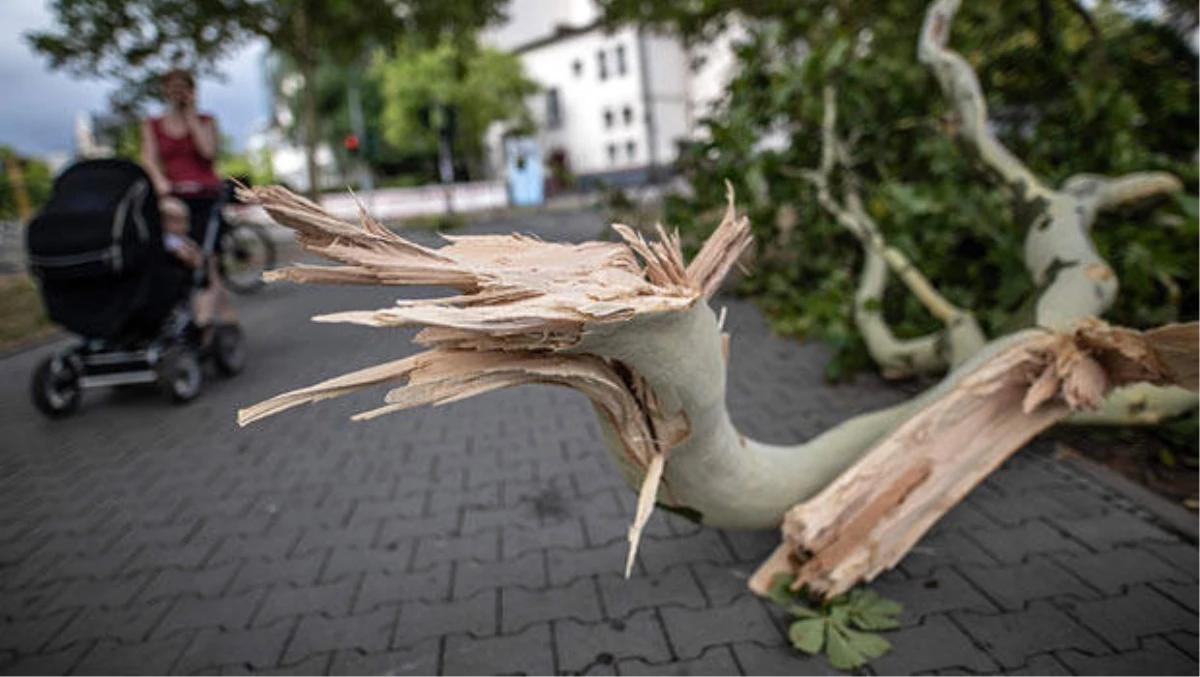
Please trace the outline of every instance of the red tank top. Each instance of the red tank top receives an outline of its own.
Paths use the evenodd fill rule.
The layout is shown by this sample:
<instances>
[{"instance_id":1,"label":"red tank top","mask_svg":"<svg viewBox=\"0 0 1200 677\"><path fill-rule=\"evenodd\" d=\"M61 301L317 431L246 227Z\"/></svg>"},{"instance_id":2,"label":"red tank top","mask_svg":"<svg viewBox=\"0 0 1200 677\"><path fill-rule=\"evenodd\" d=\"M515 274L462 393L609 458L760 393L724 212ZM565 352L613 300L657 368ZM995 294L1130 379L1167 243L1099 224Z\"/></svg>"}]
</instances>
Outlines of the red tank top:
<instances>
[{"instance_id":1,"label":"red tank top","mask_svg":"<svg viewBox=\"0 0 1200 677\"><path fill-rule=\"evenodd\" d=\"M172 193L182 197L215 197L219 195L222 182L215 172L212 160L205 158L199 154L190 133L180 137L173 137L167 134L162 123L162 117L156 117L149 121L158 146L159 159L167 178L172 183ZM207 124L211 124L211 116L201 114L200 119Z\"/></svg>"}]
</instances>

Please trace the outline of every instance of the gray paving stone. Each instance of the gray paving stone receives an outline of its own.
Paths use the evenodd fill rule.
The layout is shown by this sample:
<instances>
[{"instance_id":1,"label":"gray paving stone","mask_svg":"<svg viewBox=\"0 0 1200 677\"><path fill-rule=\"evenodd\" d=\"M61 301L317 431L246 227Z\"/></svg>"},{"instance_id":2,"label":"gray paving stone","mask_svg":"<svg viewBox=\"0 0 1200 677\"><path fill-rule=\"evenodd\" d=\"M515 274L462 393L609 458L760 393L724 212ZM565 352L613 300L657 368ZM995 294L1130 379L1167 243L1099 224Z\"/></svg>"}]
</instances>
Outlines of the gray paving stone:
<instances>
[{"instance_id":1,"label":"gray paving stone","mask_svg":"<svg viewBox=\"0 0 1200 677\"><path fill-rule=\"evenodd\" d=\"M1195 613L1186 609L1145 586L1133 586L1122 596L1091 602L1060 601L1058 605L1069 612L1083 624L1120 651L1129 651L1137 648L1140 638L1151 635L1176 631L1197 633L1197 617Z\"/></svg>"},{"instance_id":2,"label":"gray paving stone","mask_svg":"<svg viewBox=\"0 0 1200 677\"><path fill-rule=\"evenodd\" d=\"M517 559L528 553L554 548L577 549L587 547L580 521L574 518L533 529L518 527L506 527L501 530L502 549L502 559L507 560Z\"/></svg>"},{"instance_id":3,"label":"gray paving stone","mask_svg":"<svg viewBox=\"0 0 1200 677\"><path fill-rule=\"evenodd\" d=\"M296 662L284 662L272 668L266 669L249 669L244 665L224 666L219 673L225 675L261 675L265 676L274 675L323 675L328 674L328 668L333 657L332 653L313 655L304 660Z\"/></svg>"},{"instance_id":4,"label":"gray paving stone","mask_svg":"<svg viewBox=\"0 0 1200 677\"><path fill-rule=\"evenodd\" d=\"M1156 542L1143 544L1140 548L1155 555L1160 559L1187 574L1194 574L1200 567L1200 552L1195 545L1180 542L1170 543L1161 543Z\"/></svg>"},{"instance_id":5,"label":"gray paving stone","mask_svg":"<svg viewBox=\"0 0 1200 677\"><path fill-rule=\"evenodd\" d=\"M323 612L335 616L349 613L353 594L360 584L358 577L343 579L337 583L296 587L286 584L277 586L271 589L265 601L253 621L255 625L266 625L284 617L317 612Z\"/></svg>"},{"instance_id":6,"label":"gray paving stone","mask_svg":"<svg viewBox=\"0 0 1200 677\"><path fill-rule=\"evenodd\" d=\"M184 596L177 599L158 625L153 630L153 638L164 638L181 631L206 627L217 627L229 631L235 631L247 626L255 611L265 596L265 590L257 589L240 595L211 599L202 599L191 596Z\"/></svg>"},{"instance_id":7,"label":"gray paving stone","mask_svg":"<svg viewBox=\"0 0 1200 677\"><path fill-rule=\"evenodd\" d=\"M682 659L691 659L699 656L706 647L740 641L753 641L768 642L779 637L780 632L761 601L748 597L721 608L697 610L669 607L659 610L667 633L678 657Z\"/></svg>"},{"instance_id":8,"label":"gray paving stone","mask_svg":"<svg viewBox=\"0 0 1200 677\"><path fill-rule=\"evenodd\" d=\"M1009 675L1027 675L1031 677L1042 677L1050 675L1070 675L1074 674L1061 662L1051 655L1037 655L1029 658L1023 667L1005 672Z\"/></svg>"},{"instance_id":9,"label":"gray paving stone","mask_svg":"<svg viewBox=\"0 0 1200 677\"><path fill-rule=\"evenodd\" d=\"M1152 638L1145 641L1141 649L1114 655L1090 655L1076 651L1064 651L1057 654L1060 660L1077 674L1096 675L1192 675L1196 673L1196 664L1194 659L1179 651L1163 639Z\"/></svg>"},{"instance_id":10,"label":"gray paving stone","mask_svg":"<svg viewBox=\"0 0 1200 677\"><path fill-rule=\"evenodd\" d=\"M638 559L648 573L660 572L680 562L706 562L714 564L725 564L732 561L732 555L719 534L711 529L689 536L660 539L649 536L643 536L638 553Z\"/></svg>"},{"instance_id":11,"label":"gray paving stone","mask_svg":"<svg viewBox=\"0 0 1200 677\"><path fill-rule=\"evenodd\" d=\"M232 632L209 628L200 630L175 665L174 671L183 674L193 674L201 669L228 665L247 665L252 669L269 669L277 665L283 653L286 641L291 635L299 619L292 618L267 626Z\"/></svg>"},{"instance_id":12,"label":"gray paving stone","mask_svg":"<svg viewBox=\"0 0 1200 677\"><path fill-rule=\"evenodd\" d=\"M416 552L412 566L414 570L421 570L436 566L444 566L455 560L471 560L479 562L494 562L499 559L500 535L499 531L487 531L468 536L451 537L434 535L420 538L417 543Z\"/></svg>"},{"instance_id":13,"label":"gray paving stone","mask_svg":"<svg viewBox=\"0 0 1200 677\"><path fill-rule=\"evenodd\" d=\"M555 675L555 668L551 652L545 650L552 644L549 623L532 626L520 633L480 639L461 635L449 635L446 640L442 664L442 673L448 675L503 674Z\"/></svg>"},{"instance_id":14,"label":"gray paving stone","mask_svg":"<svg viewBox=\"0 0 1200 677\"><path fill-rule=\"evenodd\" d=\"M628 549L627 543L615 541L599 547L582 550L566 550L551 548L547 550L546 555L551 585L563 585L582 577L615 572L623 573ZM635 572L641 571L640 564L635 563Z\"/></svg>"},{"instance_id":15,"label":"gray paving stone","mask_svg":"<svg viewBox=\"0 0 1200 677\"><path fill-rule=\"evenodd\" d=\"M892 645L892 651L870 664L880 674L911 674L926 673L936 670L957 670L966 669L976 672L989 672L997 669L997 664L948 618L944 615L927 616L923 623L883 634Z\"/></svg>"},{"instance_id":16,"label":"gray paving stone","mask_svg":"<svg viewBox=\"0 0 1200 677\"><path fill-rule=\"evenodd\" d=\"M354 613L362 613L373 609L378 606L418 600L429 602L436 602L446 600L450 593L450 566L433 568L428 570L411 574L401 574L391 575L379 573L369 573L365 575L354 604Z\"/></svg>"},{"instance_id":17,"label":"gray paving stone","mask_svg":"<svg viewBox=\"0 0 1200 677\"><path fill-rule=\"evenodd\" d=\"M496 591L487 591L466 599L439 603L417 602L403 603L395 634L390 645L393 649L410 648L427 639L456 632L464 632L479 637L494 635L497 631L499 606Z\"/></svg>"},{"instance_id":18,"label":"gray paving stone","mask_svg":"<svg viewBox=\"0 0 1200 677\"><path fill-rule=\"evenodd\" d=\"M528 589L544 589L548 583L544 552L530 552L520 558L491 564L485 564L473 561L457 562L453 587L453 598L458 599L468 597L482 590L506 587L520 587Z\"/></svg>"},{"instance_id":19,"label":"gray paving stone","mask_svg":"<svg viewBox=\"0 0 1200 677\"><path fill-rule=\"evenodd\" d=\"M506 588L501 590L501 628L504 633L516 632L531 624L561 618L571 618L583 622L599 620L601 616L601 608L595 587L589 579L581 579L562 588L547 588L539 590L527 590L520 588Z\"/></svg>"},{"instance_id":20,"label":"gray paving stone","mask_svg":"<svg viewBox=\"0 0 1200 677\"><path fill-rule=\"evenodd\" d=\"M832 668L824 658L819 656L809 656L783 643L768 645L755 642L736 642L730 646L745 675L839 675L844 674Z\"/></svg>"},{"instance_id":21,"label":"gray paving stone","mask_svg":"<svg viewBox=\"0 0 1200 677\"><path fill-rule=\"evenodd\" d=\"M301 535L301 530L284 530L265 536L226 536L210 540L207 542L219 542L218 546L208 561L209 566L230 562L237 562L254 559L282 560L290 556Z\"/></svg>"},{"instance_id":22,"label":"gray paving stone","mask_svg":"<svg viewBox=\"0 0 1200 677\"><path fill-rule=\"evenodd\" d=\"M312 584L317 578L326 558L326 553L315 553L302 558L278 560L255 560L245 563L239 571L229 589L233 593L244 591L249 589L285 583L302 586Z\"/></svg>"},{"instance_id":23,"label":"gray paving stone","mask_svg":"<svg viewBox=\"0 0 1200 677\"><path fill-rule=\"evenodd\" d=\"M1165 597L1189 609L1194 613L1198 613L1198 601L1200 601L1200 590L1195 582L1190 584L1171 581L1163 581L1151 584L1151 587L1157 590Z\"/></svg>"},{"instance_id":24,"label":"gray paving stone","mask_svg":"<svg viewBox=\"0 0 1200 677\"><path fill-rule=\"evenodd\" d=\"M382 520L374 522L361 523L341 528L321 528L317 527L304 529L291 554L298 557L317 551L329 549L355 548L364 549L373 545L382 525Z\"/></svg>"},{"instance_id":25,"label":"gray paving stone","mask_svg":"<svg viewBox=\"0 0 1200 677\"><path fill-rule=\"evenodd\" d=\"M425 505L425 496L421 494L411 494L394 499L372 500L363 500L355 501L346 525L350 528L377 527L382 520L415 518L420 515Z\"/></svg>"},{"instance_id":26,"label":"gray paving stone","mask_svg":"<svg viewBox=\"0 0 1200 677\"><path fill-rule=\"evenodd\" d=\"M721 532L736 560L740 562L761 563L773 552L780 543L781 539L778 528L768 530L729 530Z\"/></svg>"},{"instance_id":27,"label":"gray paving stone","mask_svg":"<svg viewBox=\"0 0 1200 677\"><path fill-rule=\"evenodd\" d=\"M900 616L902 621L914 621L928 615L951 611L970 610L986 613L998 611L997 607L965 578L954 569L942 569L937 572L913 579L905 580L895 577L882 577L872 586L879 594L899 602L905 607Z\"/></svg>"},{"instance_id":28,"label":"gray paving stone","mask_svg":"<svg viewBox=\"0 0 1200 677\"><path fill-rule=\"evenodd\" d=\"M90 675L102 675L169 674L172 666L192 639L190 633L166 639L135 644L118 644L107 641L98 641L72 670L73 674Z\"/></svg>"},{"instance_id":29,"label":"gray paving stone","mask_svg":"<svg viewBox=\"0 0 1200 677\"><path fill-rule=\"evenodd\" d=\"M48 613L49 605L55 602L72 583L68 581L60 581L46 586L31 588L19 588L0 591L0 622L33 618ZM77 606L68 602L61 605L55 605L61 608L73 608Z\"/></svg>"},{"instance_id":30,"label":"gray paving stone","mask_svg":"<svg viewBox=\"0 0 1200 677\"><path fill-rule=\"evenodd\" d=\"M108 608L124 606L132 601L147 585L153 575L150 571L105 580L75 579L66 583L58 597L44 606L46 610L83 607L101 607Z\"/></svg>"},{"instance_id":31,"label":"gray paving stone","mask_svg":"<svg viewBox=\"0 0 1200 677\"><path fill-rule=\"evenodd\" d=\"M1024 664L1029 656L1051 650L1076 649L1094 654L1103 653L1107 650L1100 640L1065 614L1044 601L1035 601L1030 603L1028 610L987 616L968 612L953 615L958 622L974 640L975 644L984 650L1005 669L1019 667Z\"/></svg>"},{"instance_id":32,"label":"gray paving stone","mask_svg":"<svg viewBox=\"0 0 1200 677\"><path fill-rule=\"evenodd\" d=\"M960 571L992 600L999 604L1002 609L1008 611L1021 610L1029 600L1065 596L1070 596L1080 599L1093 599L1097 594L1082 581L1048 559L1036 558L1026 564L1001 567L961 567Z\"/></svg>"},{"instance_id":33,"label":"gray paving stone","mask_svg":"<svg viewBox=\"0 0 1200 677\"><path fill-rule=\"evenodd\" d=\"M322 582L334 582L347 577L354 577L367 572L382 573L403 573L408 569L415 543L407 540L386 548L378 549L338 548L332 550L319 579Z\"/></svg>"},{"instance_id":34,"label":"gray paving stone","mask_svg":"<svg viewBox=\"0 0 1200 677\"><path fill-rule=\"evenodd\" d=\"M680 565L657 574L645 575L634 575L627 579L619 572L604 574L597 577L606 614L610 618L624 618L633 611L671 605L697 609L707 608L708 604L704 593L685 565Z\"/></svg>"},{"instance_id":35,"label":"gray paving stone","mask_svg":"<svg viewBox=\"0 0 1200 677\"><path fill-rule=\"evenodd\" d=\"M329 618L319 613L303 616L294 634L289 641L283 657L283 664L301 661L313 655L333 651L356 650L366 653L377 653L388 649L398 619L399 608L389 607L365 614Z\"/></svg>"},{"instance_id":36,"label":"gray paving stone","mask_svg":"<svg viewBox=\"0 0 1200 677\"><path fill-rule=\"evenodd\" d=\"M434 639L419 644L410 649L370 653L357 650L337 651L329 669L330 675L438 675L440 647L441 639Z\"/></svg>"},{"instance_id":37,"label":"gray paving stone","mask_svg":"<svg viewBox=\"0 0 1200 677\"><path fill-rule=\"evenodd\" d=\"M1083 554L1087 552L1081 545L1060 533L1042 520L1033 520L1014 527L995 529L981 529L973 532L974 539L986 550L1002 563L1009 564L1020 563L1031 556L1051 553L1074 554Z\"/></svg>"},{"instance_id":38,"label":"gray paving stone","mask_svg":"<svg viewBox=\"0 0 1200 677\"><path fill-rule=\"evenodd\" d=\"M77 609L68 609L41 617L20 621L11 621L0 625L0 650L10 650L22 655L41 650L82 612Z\"/></svg>"},{"instance_id":39,"label":"gray paving stone","mask_svg":"<svg viewBox=\"0 0 1200 677\"><path fill-rule=\"evenodd\" d=\"M1005 526L1017 526L1023 522L1035 519L1057 518L1074 519L1103 515L1108 506L1092 492L1080 491L1072 491L1067 496L1059 495L1067 492L1050 492L1028 493L1015 497L971 494L969 498L972 505L997 524Z\"/></svg>"},{"instance_id":40,"label":"gray paving stone","mask_svg":"<svg viewBox=\"0 0 1200 677\"><path fill-rule=\"evenodd\" d=\"M736 675L741 673L729 647L725 646L715 646L709 648L694 660L683 660L657 664L651 664L639 659L628 659L620 661L617 666L620 675Z\"/></svg>"},{"instance_id":41,"label":"gray paving stone","mask_svg":"<svg viewBox=\"0 0 1200 677\"><path fill-rule=\"evenodd\" d=\"M80 641L102 639L111 639L128 643L144 641L169 608L165 600L153 603L131 607L114 609L88 608L79 613L62 631L55 635L47 648L51 650L60 649Z\"/></svg>"},{"instance_id":42,"label":"gray paving stone","mask_svg":"<svg viewBox=\"0 0 1200 677\"><path fill-rule=\"evenodd\" d=\"M137 600L144 602L153 601L157 599L189 594L201 597L210 597L219 595L229 586L237 572L241 562L226 562L226 563L198 570L171 568L162 569L156 572L148 584L137 593Z\"/></svg>"},{"instance_id":43,"label":"gray paving stone","mask_svg":"<svg viewBox=\"0 0 1200 677\"><path fill-rule=\"evenodd\" d=\"M925 536L899 563L898 568L913 577L922 577L947 566L962 565L995 566L999 561L986 551L974 540L965 534L954 532L944 532Z\"/></svg>"},{"instance_id":44,"label":"gray paving stone","mask_svg":"<svg viewBox=\"0 0 1200 677\"><path fill-rule=\"evenodd\" d=\"M1184 632L1171 632L1163 636L1177 648L1189 656L1195 661L1200 653L1199 640L1197 634Z\"/></svg>"},{"instance_id":45,"label":"gray paving stone","mask_svg":"<svg viewBox=\"0 0 1200 677\"><path fill-rule=\"evenodd\" d=\"M1072 557L1064 556L1054 558L1064 567L1094 587L1106 594L1116 593L1126 586L1141 583L1188 580L1184 574L1143 550L1124 548L1101 553ZM1194 572L1190 579L1195 580Z\"/></svg>"},{"instance_id":46,"label":"gray paving stone","mask_svg":"<svg viewBox=\"0 0 1200 677\"><path fill-rule=\"evenodd\" d=\"M1104 515L1080 520L1058 519L1052 520L1056 525L1078 540L1097 551L1105 551L1121 545L1140 545L1146 541L1177 542L1176 538L1155 526L1124 512L1115 511Z\"/></svg>"},{"instance_id":47,"label":"gray paving stone","mask_svg":"<svg viewBox=\"0 0 1200 677\"><path fill-rule=\"evenodd\" d=\"M554 628L560 672L573 673L585 673L591 666L610 665L622 658L640 658L655 664L670 661L671 654L661 625L653 609L632 613L625 619L586 623L568 619L554 622Z\"/></svg>"},{"instance_id":48,"label":"gray paving stone","mask_svg":"<svg viewBox=\"0 0 1200 677\"><path fill-rule=\"evenodd\" d=\"M756 569L759 563L751 563L719 565L702 562L690 564L693 574L703 590L711 606L724 606L739 598L751 595L748 586L749 579Z\"/></svg>"},{"instance_id":49,"label":"gray paving stone","mask_svg":"<svg viewBox=\"0 0 1200 677\"><path fill-rule=\"evenodd\" d=\"M0 675L63 675L68 674L72 667L77 664L84 653L93 646L89 643L78 643L60 651L39 653L23 656L11 664L7 664L0 658Z\"/></svg>"}]
</instances>

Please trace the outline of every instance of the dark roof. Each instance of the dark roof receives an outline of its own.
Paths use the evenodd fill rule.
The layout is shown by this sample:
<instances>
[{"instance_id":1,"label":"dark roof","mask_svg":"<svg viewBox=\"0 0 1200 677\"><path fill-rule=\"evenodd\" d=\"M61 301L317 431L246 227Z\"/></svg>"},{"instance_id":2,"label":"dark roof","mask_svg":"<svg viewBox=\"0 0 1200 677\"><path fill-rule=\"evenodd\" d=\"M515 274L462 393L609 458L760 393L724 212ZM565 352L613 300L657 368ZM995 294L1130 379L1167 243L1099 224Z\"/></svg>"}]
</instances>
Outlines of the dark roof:
<instances>
[{"instance_id":1,"label":"dark roof","mask_svg":"<svg viewBox=\"0 0 1200 677\"><path fill-rule=\"evenodd\" d=\"M590 23L579 26L558 25L553 33L530 41L513 48L511 52L517 54L529 52L591 31L601 26L601 20L596 20Z\"/></svg>"}]
</instances>

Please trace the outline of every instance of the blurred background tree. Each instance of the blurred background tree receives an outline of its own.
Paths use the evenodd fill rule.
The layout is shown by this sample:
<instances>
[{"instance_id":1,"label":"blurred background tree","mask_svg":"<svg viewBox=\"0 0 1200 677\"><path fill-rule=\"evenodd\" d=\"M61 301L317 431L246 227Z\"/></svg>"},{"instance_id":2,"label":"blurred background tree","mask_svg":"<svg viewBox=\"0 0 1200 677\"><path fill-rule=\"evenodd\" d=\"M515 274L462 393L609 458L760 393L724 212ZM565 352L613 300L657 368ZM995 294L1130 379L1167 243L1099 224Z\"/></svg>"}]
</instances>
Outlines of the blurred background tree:
<instances>
[{"instance_id":1,"label":"blurred background tree","mask_svg":"<svg viewBox=\"0 0 1200 677\"><path fill-rule=\"evenodd\" d=\"M315 82L319 60L330 59L343 64L354 63L371 43L390 44L402 35L418 35L435 39L444 34L468 33L500 17L506 0L188 0L54 0L50 6L56 25L48 31L27 34L30 44L49 59L51 66L77 75L111 79L119 85L113 97L114 108L131 112L149 98L157 96L157 77L173 66L191 67L198 76L217 75L219 60L251 40L265 39L273 49L295 62L304 81L301 122L311 191L320 185L316 151L319 139Z\"/></svg>"},{"instance_id":2,"label":"blurred background tree","mask_svg":"<svg viewBox=\"0 0 1200 677\"><path fill-rule=\"evenodd\" d=\"M714 226L728 177L752 219L757 238L756 261L741 290L755 297L779 333L823 339L835 349L828 376L838 378L872 364L852 324L852 304L861 256L855 241L818 206L813 189L798 173L818 166L823 86L838 88L839 132L851 141L852 166L862 182L863 196L889 242L910 258L953 303L972 310L990 336L1030 323L1035 289L1021 262L1025 232L1006 195L965 155L948 132L943 97L931 74L915 59L923 12L909 0L739 3L733 0L674 3L661 0L604 0L608 23L633 22L674 31L700 42L731 25L746 29L726 97L704 122L707 139L692 145L678 164L694 190L666 201L666 220L698 241ZM1122 289L1109 320L1138 328L1197 317L1198 246L1196 208L1197 60L1188 40L1196 26L1195 4L1138 2L1101 2L1088 9L1074 0L1015 0L1002 3L966 3L955 26L954 45L977 69L1000 139L1051 186L1081 171L1110 174L1159 169L1178 174L1189 192L1158 204L1101 217L1094 230L1098 247L1119 275ZM939 326L908 293L892 284L881 308L899 336L923 335Z\"/></svg>"},{"instance_id":3,"label":"blurred background tree","mask_svg":"<svg viewBox=\"0 0 1200 677\"><path fill-rule=\"evenodd\" d=\"M404 40L390 52L380 51L375 54L371 68L371 78L378 86L382 105L380 113L384 141L399 152L436 155L438 134L434 108L444 106L453 109L455 153L463 162L470 177L483 176L486 157L484 141L487 129L494 122L508 121L519 127L531 128L532 120L525 100L539 89L537 84L527 77L518 56L463 40L443 39L430 47Z\"/></svg>"},{"instance_id":4,"label":"blurred background tree","mask_svg":"<svg viewBox=\"0 0 1200 677\"><path fill-rule=\"evenodd\" d=\"M28 217L21 211L37 209L49 196L54 181L49 166L43 161L34 158L22 157L11 147L0 144L0 220L13 221Z\"/></svg>"}]
</instances>

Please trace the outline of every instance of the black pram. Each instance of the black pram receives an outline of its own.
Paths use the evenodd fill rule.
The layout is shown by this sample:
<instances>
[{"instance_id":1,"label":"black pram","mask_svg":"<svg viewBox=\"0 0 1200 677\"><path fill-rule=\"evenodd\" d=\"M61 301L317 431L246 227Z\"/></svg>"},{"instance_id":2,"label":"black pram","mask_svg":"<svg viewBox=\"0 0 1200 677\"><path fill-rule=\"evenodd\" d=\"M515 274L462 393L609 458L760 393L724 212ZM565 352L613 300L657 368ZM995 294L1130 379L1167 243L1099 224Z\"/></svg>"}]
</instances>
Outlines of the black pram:
<instances>
[{"instance_id":1,"label":"black pram","mask_svg":"<svg viewBox=\"0 0 1200 677\"><path fill-rule=\"evenodd\" d=\"M231 375L243 368L245 351L236 326L222 326L209 351L200 351L200 335L191 319L190 294L198 276L175 260L165 249L158 203L149 178L139 166L123 159L86 160L70 167L57 178L49 201L28 227L27 246L31 272L38 281L48 316L83 339L41 361L33 377L33 401L42 412L57 418L77 408L84 388L157 382L177 402L189 401L199 394L204 380L204 352L210 354L218 370ZM206 260L211 254L215 236L204 238ZM208 228L218 227L215 215Z\"/></svg>"}]
</instances>

